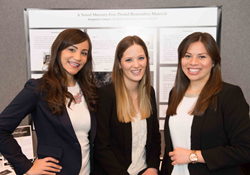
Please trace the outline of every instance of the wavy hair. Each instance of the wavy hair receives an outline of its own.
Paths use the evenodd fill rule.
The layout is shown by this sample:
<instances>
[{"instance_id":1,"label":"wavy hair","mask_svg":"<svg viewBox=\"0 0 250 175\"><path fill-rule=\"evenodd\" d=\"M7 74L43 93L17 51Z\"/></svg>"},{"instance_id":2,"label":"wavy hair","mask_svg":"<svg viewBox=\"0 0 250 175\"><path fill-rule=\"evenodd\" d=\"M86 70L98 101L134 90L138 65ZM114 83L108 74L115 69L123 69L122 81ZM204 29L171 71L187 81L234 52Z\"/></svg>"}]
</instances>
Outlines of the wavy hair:
<instances>
[{"instance_id":1,"label":"wavy hair","mask_svg":"<svg viewBox=\"0 0 250 175\"><path fill-rule=\"evenodd\" d=\"M217 106L217 94L221 91L222 87L221 66L221 59L219 50L216 42L211 35L207 33L196 32L187 36L180 44L178 48L178 65L175 83L170 99L170 102L167 111L167 115L175 115L177 108L183 97L190 83L190 81L183 71L181 65L181 60L185 55L190 45L191 44L197 42L202 42L208 54L211 58L214 65L211 70L209 79L204 86L198 98L195 106L190 112L190 114L199 116L203 115L205 111L209 106L211 104L212 109L216 110Z\"/></svg>"},{"instance_id":2,"label":"wavy hair","mask_svg":"<svg viewBox=\"0 0 250 175\"><path fill-rule=\"evenodd\" d=\"M90 39L86 32L84 32L78 29L66 29L59 34L53 43L51 49L51 57L50 62L48 66L48 70L45 73L42 78L44 83L39 90L46 92L46 96L45 99L53 113L53 114L57 113L62 115L65 109L66 105L66 99L69 98L68 108L74 100L73 95L68 91L67 86L67 77L64 69L61 62L61 52L68 47L77 44L81 43L88 40L89 45L89 49L87 59L87 61L84 66L74 77L78 83L83 93L89 110L92 111L96 111L97 98L98 98L97 92L97 88L94 77L92 69L93 65L92 60L92 47Z\"/></svg>"},{"instance_id":3,"label":"wavy hair","mask_svg":"<svg viewBox=\"0 0 250 175\"><path fill-rule=\"evenodd\" d=\"M115 58L112 75L112 80L115 88L116 98L117 112L118 120L121 122L127 123L134 120L132 118L136 116L136 112L132 104L132 101L125 84L122 69L119 68L119 65L123 56L123 53L130 47L135 44L140 45L144 51L145 55L147 59L147 63L146 70L142 78L139 83L138 94L138 100L141 117L141 119L144 119L149 117L151 112L150 93L151 92L150 77L149 60L148 51L146 45L142 39L137 36L127 36L120 41L117 46L115 54Z\"/></svg>"}]
</instances>

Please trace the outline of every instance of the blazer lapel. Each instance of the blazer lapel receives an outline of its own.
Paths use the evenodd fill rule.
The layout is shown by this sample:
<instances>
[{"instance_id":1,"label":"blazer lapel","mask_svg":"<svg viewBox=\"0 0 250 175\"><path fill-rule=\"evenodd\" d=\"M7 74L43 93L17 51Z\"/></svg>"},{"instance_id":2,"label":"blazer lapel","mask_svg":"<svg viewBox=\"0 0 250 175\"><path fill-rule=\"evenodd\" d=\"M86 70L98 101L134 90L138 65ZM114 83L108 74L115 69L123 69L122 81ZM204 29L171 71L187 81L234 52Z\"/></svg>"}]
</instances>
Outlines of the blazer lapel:
<instances>
[{"instance_id":1,"label":"blazer lapel","mask_svg":"<svg viewBox=\"0 0 250 175\"><path fill-rule=\"evenodd\" d=\"M62 116L58 116L58 117L60 120L62 124L69 133L74 139L78 140L75 134L75 131L74 130L68 114L66 109L65 107L65 111Z\"/></svg>"},{"instance_id":2,"label":"blazer lapel","mask_svg":"<svg viewBox=\"0 0 250 175\"><path fill-rule=\"evenodd\" d=\"M207 111L207 109L204 114L201 116L194 116L193 121L191 128L191 149L194 150L200 150L201 148L200 144L201 142L202 129L206 115Z\"/></svg>"},{"instance_id":3,"label":"blazer lapel","mask_svg":"<svg viewBox=\"0 0 250 175\"><path fill-rule=\"evenodd\" d=\"M124 140L125 148L125 155L127 160L132 161L131 155L132 151L132 129L131 122L127 123L122 123L123 127Z\"/></svg>"}]
</instances>

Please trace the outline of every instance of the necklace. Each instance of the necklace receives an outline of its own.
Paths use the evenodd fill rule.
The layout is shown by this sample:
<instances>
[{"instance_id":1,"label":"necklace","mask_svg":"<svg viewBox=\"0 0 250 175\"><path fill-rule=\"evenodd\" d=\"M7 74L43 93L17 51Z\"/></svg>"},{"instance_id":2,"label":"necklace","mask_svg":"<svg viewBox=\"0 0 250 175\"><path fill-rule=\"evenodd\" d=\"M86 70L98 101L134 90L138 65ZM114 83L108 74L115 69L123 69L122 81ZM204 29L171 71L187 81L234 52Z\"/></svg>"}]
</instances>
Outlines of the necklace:
<instances>
[{"instance_id":1,"label":"necklace","mask_svg":"<svg viewBox=\"0 0 250 175\"><path fill-rule=\"evenodd\" d=\"M75 103L78 104L82 102L81 96L82 98L82 92L80 88L79 91L76 95L73 95L74 99L75 99Z\"/></svg>"}]
</instances>

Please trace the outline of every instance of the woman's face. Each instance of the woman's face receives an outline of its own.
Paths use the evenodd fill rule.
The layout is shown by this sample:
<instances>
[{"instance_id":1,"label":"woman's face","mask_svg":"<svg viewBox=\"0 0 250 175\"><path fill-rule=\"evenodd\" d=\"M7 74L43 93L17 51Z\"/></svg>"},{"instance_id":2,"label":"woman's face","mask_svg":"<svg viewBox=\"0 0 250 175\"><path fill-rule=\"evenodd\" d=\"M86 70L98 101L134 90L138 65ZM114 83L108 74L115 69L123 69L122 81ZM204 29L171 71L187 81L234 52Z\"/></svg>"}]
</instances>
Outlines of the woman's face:
<instances>
[{"instance_id":1,"label":"woman's face","mask_svg":"<svg viewBox=\"0 0 250 175\"><path fill-rule=\"evenodd\" d=\"M84 66L87 61L87 59L89 48L89 44L87 40L81 43L70 46L61 51L61 63L67 75L68 80L69 80L73 78L74 80L74 75L76 75Z\"/></svg>"},{"instance_id":2,"label":"woman's face","mask_svg":"<svg viewBox=\"0 0 250 175\"><path fill-rule=\"evenodd\" d=\"M142 78L145 72L147 64L147 59L145 53L143 49L140 45L136 44L135 44L131 46L123 53L123 57L121 58L120 65L119 65L123 72L123 75L125 83L128 86L135 83L139 84L139 82Z\"/></svg>"},{"instance_id":3,"label":"woman's face","mask_svg":"<svg viewBox=\"0 0 250 175\"><path fill-rule=\"evenodd\" d=\"M188 47L187 51L184 56L181 60L181 63L182 69L185 75L189 78L190 82L190 83L197 82L201 83L205 85L205 84L208 80L210 76L211 70L214 65L213 66L213 62L211 58L208 54L206 49L202 42L194 42Z\"/></svg>"}]
</instances>

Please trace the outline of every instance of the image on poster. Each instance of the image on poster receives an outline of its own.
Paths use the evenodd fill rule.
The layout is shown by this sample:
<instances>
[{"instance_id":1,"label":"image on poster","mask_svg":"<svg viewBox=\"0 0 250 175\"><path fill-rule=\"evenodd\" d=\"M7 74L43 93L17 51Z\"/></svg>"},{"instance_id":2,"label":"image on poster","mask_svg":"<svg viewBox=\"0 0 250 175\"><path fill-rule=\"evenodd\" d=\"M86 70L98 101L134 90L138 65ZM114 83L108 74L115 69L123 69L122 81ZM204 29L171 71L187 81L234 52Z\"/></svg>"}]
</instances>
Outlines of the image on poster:
<instances>
[{"instance_id":1,"label":"image on poster","mask_svg":"<svg viewBox=\"0 0 250 175\"><path fill-rule=\"evenodd\" d=\"M168 102L169 94L169 93L173 87L176 75L177 69L177 67L160 67L160 85L159 91L160 95L159 102Z\"/></svg>"},{"instance_id":2,"label":"image on poster","mask_svg":"<svg viewBox=\"0 0 250 175\"><path fill-rule=\"evenodd\" d=\"M194 32L205 32L211 34L214 38L216 41L216 33L217 27L193 27L189 28L161 28L160 31L160 64L177 64L178 60L177 48L183 39L190 34Z\"/></svg>"}]
</instances>

